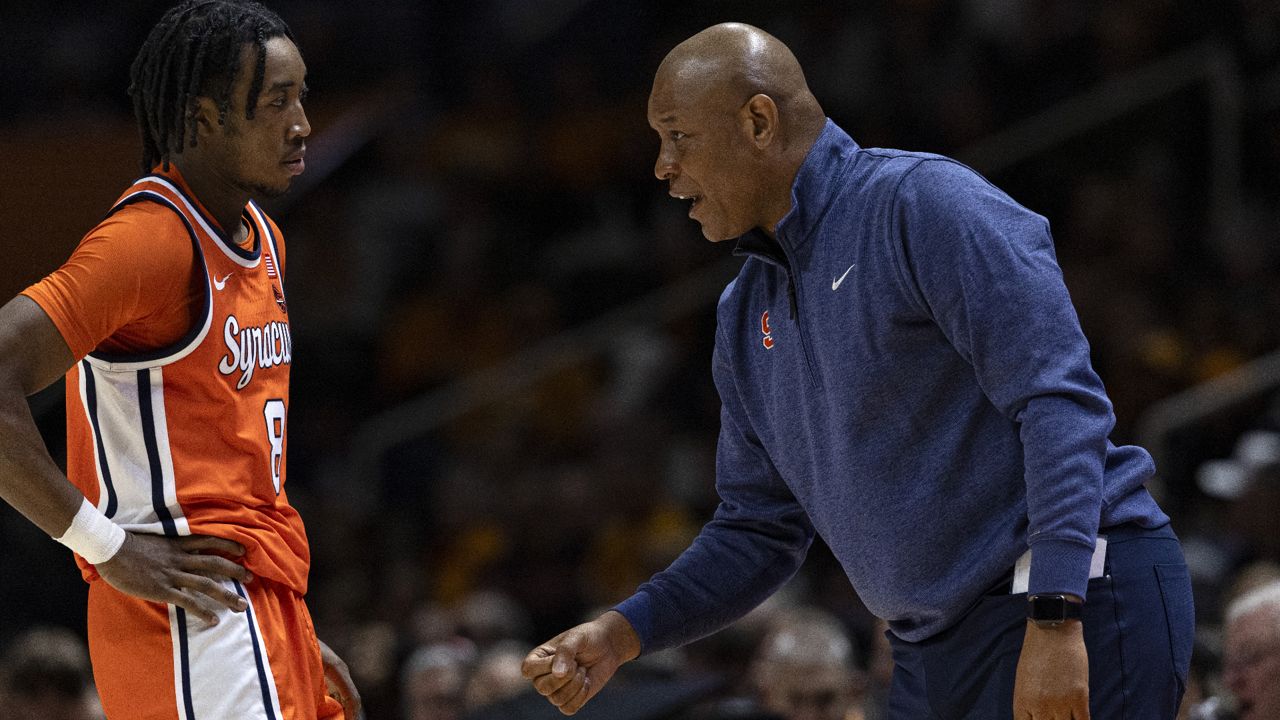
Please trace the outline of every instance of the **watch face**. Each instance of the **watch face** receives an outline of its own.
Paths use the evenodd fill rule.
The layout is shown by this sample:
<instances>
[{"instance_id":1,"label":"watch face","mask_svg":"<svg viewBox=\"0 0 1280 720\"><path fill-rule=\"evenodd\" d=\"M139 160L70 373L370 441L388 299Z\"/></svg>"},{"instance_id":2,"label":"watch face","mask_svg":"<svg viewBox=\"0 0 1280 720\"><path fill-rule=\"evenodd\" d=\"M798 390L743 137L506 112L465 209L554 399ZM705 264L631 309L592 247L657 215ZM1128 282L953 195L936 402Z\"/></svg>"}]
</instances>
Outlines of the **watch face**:
<instances>
[{"instance_id":1,"label":"watch face","mask_svg":"<svg viewBox=\"0 0 1280 720\"><path fill-rule=\"evenodd\" d=\"M1030 598L1029 616L1031 620L1061 621L1065 620L1067 615L1066 598L1061 595L1049 595L1045 596L1034 596Z\"/></svg>"}]
</instances>

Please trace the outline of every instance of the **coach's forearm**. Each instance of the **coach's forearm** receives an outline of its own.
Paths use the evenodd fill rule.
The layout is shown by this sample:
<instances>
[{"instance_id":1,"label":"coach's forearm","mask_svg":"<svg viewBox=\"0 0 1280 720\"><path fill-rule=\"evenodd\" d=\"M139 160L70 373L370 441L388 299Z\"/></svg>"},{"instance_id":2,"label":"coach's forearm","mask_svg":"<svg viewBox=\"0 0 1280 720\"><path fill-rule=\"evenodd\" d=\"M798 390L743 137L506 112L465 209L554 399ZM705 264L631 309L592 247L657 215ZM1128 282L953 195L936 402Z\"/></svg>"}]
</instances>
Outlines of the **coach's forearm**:
<instances>
[{"instance_id":1,"label":"coach's forearm","mask_svg":"<svg viewBox=\"0 0 1280 720\"><path fill-rule=\"evenodd\" d=\"M667 568L642 585L636 593L613 609L627 621L640 643L640 652L647 653L688 643L722 629L754 609L793 576L802 564L813 537L807 526L799 522L799 505L789 516L785 513L769 521L734 518L723 503L714 519L706 525L687 550Z\"/></svg>"}]
</instances>

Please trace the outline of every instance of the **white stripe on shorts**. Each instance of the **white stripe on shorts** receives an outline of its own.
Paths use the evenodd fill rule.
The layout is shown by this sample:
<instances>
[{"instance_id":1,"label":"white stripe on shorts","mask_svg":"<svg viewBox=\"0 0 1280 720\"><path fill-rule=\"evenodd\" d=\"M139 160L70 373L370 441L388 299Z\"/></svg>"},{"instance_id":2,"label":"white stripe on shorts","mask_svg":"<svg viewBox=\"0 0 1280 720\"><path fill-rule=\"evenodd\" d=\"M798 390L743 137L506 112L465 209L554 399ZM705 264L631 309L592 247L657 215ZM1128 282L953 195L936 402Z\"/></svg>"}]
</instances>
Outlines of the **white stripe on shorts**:
<instances>
[{"instance_id":1,"label":"white stripe on shorts","mask_svg":"<svg viewBox=\"0 0 1280 720\"><path fill-rule=\"evenodd\" d=\"M232 581L223 581L223 586L242 595L249 603L249 610L240 614L225 608L219 612L219 624L210 626L171 604L169 611L173 642L175 687L179 720L284 720L275 683L258 620L247 591Z\"/></svg>"}]
</instances>

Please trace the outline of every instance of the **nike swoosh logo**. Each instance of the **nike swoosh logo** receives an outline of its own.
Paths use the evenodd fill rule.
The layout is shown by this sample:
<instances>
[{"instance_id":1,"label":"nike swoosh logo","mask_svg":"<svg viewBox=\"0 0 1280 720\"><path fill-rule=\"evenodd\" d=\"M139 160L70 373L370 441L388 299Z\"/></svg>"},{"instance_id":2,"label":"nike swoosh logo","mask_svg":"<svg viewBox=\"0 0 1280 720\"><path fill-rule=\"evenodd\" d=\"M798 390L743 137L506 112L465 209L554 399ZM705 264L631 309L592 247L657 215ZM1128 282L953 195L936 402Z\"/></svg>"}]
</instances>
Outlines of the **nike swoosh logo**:
<instances>
[{"instance_id":1,"label":"nike swoosh logo","mask_svg":"<svg viewBox=\"0 0 1280 720\"><path fill-rule=\"evenodd\" d=\"M226 282L234 273L232 272L220 279L215 276L214 279L214 285L216 290L221 291L224 289Z\"/></svg>"},{"instance_id":2,"label":"nike swoosh logo","mask_svg":"<svg viewBox=\"0 0 1280 720\"><path fill-rule=\"evenodd\" d=\"M842 275L838 278L833 280L832 285L832 289L833 291L837 290L854 265L850 265Z\"/></svg>"}]
</instances>

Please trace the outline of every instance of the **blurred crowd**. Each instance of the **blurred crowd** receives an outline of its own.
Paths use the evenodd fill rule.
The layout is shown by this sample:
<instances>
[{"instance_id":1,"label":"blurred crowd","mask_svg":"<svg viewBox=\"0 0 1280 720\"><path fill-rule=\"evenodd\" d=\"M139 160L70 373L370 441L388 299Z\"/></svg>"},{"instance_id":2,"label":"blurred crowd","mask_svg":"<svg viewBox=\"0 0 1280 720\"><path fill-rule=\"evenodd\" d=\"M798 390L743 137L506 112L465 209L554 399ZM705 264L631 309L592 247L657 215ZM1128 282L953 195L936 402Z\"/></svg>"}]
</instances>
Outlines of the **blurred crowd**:
<instances>
[{"instance_id":1,"label":"blurred crowd","mask_svg":"<svg viewBox=\"0 0 1280 720\"><path fill-rule=\"evenodd\" d=\"M1213 48L1238 94L1193 81L1013 164L975 168L1052 223L1060 263L1117 414L1116 442L1134 441L1139 418L1152 404L1280 347L1280 4L1263 0L895 0L806 3L565 0L422 4L403 0L368 7L336 2L269 2L292 26L310 68L316 181L273 209L289 240L291 315L295 337L288 489L308 525L314 560L309 601L320 635L348 661L373 719L540 718L519 676L519 661L534 644L620 599L682 551L715 507L713 454L720 414L710 375L714 291L698 309L619 324L605 343L535 373L519 390L429 421L366 465L352 463L353 443L370 420L410 399L448 394L458 382L723 260L729 248L711 246L651 173L657 144L643 113L652 70L673 44L715 21L741 20L761 26L794 48L824 109L860 143L961 156L997 132L1186 50ZM1184 717L1225 718L1242 709L1280 716L1280 398L1267 396L1183 432L1156 488L1186 546L1197 594L1199 632ZM821 542L801 572L777 598L723 634L629 665L618 683L619 711L582 717L879 719L891 666L882 626L867 613ZM0 517L0 644L5 708L43 708L5 717L96 718L82 648L83 592L66 553L6 509ZM66 15L39 3L9 6L2 60L30 71L8 78L0 135L75 116L127 129L126 64L165 2ZM1225 102L1235 114L1236 144L1214 145L1212 120ZM47 403L38 418L53 448L62 429L57 403ZM1216 169L1231 169L1226 199Z\"/></svg>"}]
</instances>

